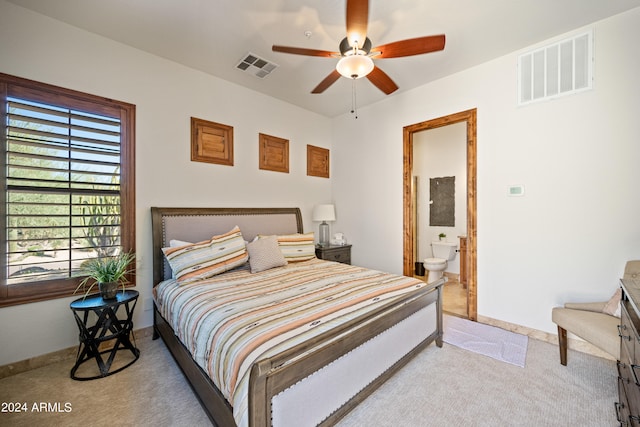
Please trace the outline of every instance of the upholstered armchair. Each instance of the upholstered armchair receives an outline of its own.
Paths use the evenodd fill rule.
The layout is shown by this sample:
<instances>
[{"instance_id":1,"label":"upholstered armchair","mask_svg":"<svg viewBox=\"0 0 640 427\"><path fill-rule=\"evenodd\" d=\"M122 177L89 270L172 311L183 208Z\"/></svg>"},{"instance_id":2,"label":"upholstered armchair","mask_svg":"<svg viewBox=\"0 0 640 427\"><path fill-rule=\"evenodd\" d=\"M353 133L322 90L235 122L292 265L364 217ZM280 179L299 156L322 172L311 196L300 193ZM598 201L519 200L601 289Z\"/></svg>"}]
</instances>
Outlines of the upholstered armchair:
<instances>
[{"instance_id":1,"label":"upholstered armchair","mask_svg":"<svg viewBox=\"0 0 640 427\"><path fill-rule=\"evenodd\" d=\"M568 344L567 331L594 345L619 360L620 356L620 340L617 327L620 323L620 302L621 292L619 288L609 301L589 303L567 303L562 307L555 307L552 311L552 321L557 324L560 355L560 364L567 366L567 350ZM624 278L633 278L640 277L640 261L628 261L625 268Z\"/></svg>"}]
</instances>

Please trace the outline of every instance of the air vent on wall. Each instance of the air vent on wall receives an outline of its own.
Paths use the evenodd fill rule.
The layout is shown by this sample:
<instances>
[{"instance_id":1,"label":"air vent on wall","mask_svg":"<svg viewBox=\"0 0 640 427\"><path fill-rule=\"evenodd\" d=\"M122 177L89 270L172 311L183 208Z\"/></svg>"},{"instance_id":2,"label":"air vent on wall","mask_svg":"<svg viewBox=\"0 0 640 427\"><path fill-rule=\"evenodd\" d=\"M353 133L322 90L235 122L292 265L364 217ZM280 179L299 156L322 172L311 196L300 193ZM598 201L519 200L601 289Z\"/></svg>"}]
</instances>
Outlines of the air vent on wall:
<instances>
[{"instance_id":1,"label":"air vent on wall","mask_svg":"<svg viewBox=\"0 0 640 427\"><path fill-rule=\"evenodd\" d=\"M551 45L546 46L524 54L519 57L518 64L518 104L523 105L574 93L592 88L593 80L593 32L589 31Z\"/></svg>"},{"instance_id":2,"label":"air vent on wall","mask_svg":"<svg viewBox=\"0 0 640 427\"><path fill-rule=\"evenodd\" d=\"M237 69L247 72L259 78L263 78L269 75L272 71L276 69L278 65L274 63L261 58L254 54L249 52L243 58L236 66Z\"/></svg>"}]
</instances>

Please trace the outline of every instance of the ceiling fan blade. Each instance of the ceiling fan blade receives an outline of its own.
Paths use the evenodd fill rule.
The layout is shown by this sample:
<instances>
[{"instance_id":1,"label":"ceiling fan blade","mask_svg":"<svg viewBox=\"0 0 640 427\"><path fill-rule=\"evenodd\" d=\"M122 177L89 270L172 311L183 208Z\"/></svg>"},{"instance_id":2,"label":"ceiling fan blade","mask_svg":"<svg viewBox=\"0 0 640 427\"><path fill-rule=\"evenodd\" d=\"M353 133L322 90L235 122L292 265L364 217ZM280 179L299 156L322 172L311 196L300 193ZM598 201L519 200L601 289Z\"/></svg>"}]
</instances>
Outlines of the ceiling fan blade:
<instances>
[{"instance_id":1,"label":"ceiling fan blade","mask_svg":"<svg viewBox=\"0 0 640 427\"><path fill-rule=\"evenodd\" d=\"M373 57L377 59L403 57L428 53L443 50L445 45L445 35L428 36L394 42L376 47L372 49ZM380 52L377 56L374 54Z\"/></svg>"},{"instance_id":2,"label":"ceiling fan blade","mask_svg":"<svg viewBox=\"0 0 640 427\"><path fill-rule=\"evenodd\" d=\"M390 94L398 89L398 87L391 79L386 73L376 66L375 66L371 73L366 76L371 83L372 83L387 95Z\"/></svg>"},{"instance_id":3,"label":"ceiling fan blade","mask_svg":"<svg viewBox=\"0 0 640 427\"><path fill-rule=\"evenodd\" d=\"M324 57L339 57L341 53L321 50L302 48L284 46L274 45L272 47L272 51L292 54L309 56Z\"/></svg>"},{"instance_id":4,"label":"ceiling fan blade","mask_svg":"<svg viewBox=\"0 0 640 427\"><path fill-rule=\"evenodd\" d=\"M347 0L346 17L346 31L350 46L352 46L356 40L360 48L362 47L366 39L368 23L368 8L369 4L368 0Z\"/></svg>"},{"instance_id":5,"label":"ceiling fan blade","mask_svg":"<svg viewBox=\"0 0 640 427\"><path fill-rule=\"evenodd\" d=\"M322 93L323 92L334 83L341 77L340 73L336 70L335 69L313 89L311 93L316 94Z\"/></svg>"}]
</instances>

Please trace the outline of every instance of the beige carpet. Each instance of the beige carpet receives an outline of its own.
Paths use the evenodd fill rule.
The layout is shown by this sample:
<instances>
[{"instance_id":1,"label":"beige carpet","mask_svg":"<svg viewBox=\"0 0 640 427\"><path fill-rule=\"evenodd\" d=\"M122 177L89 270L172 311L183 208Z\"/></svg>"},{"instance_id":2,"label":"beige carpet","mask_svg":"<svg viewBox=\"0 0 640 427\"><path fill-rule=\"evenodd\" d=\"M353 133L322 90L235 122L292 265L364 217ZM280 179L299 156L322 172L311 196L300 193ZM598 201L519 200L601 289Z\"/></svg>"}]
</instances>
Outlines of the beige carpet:
<instances>
[{"instance_id":1,"label":"beige carpet","mask_svg":"<svg viewBox=\"0 0 640 427\"><path fill-rule=\"evenodd\" d=\"M340 422L339 427L364 426L584 426L602 427L619 425L615 421L614 403L617 398L617 378L615 362L569 350L568 367L560 366L557 346L529 339L525 369L514 366L446 344L441 348L431 345ZM68 378L73 361L61 362L0 380L0 402L26 402L28 409L26 413L0 413L0 426L207 426L209 421L163 343L146 338L138 341L142 356L134 365L112 376L92 381L80 382ZM41 402L65 411L65 403L71 404L68 412L32 412L33 405Z\"/></svg>"}]
</instances>

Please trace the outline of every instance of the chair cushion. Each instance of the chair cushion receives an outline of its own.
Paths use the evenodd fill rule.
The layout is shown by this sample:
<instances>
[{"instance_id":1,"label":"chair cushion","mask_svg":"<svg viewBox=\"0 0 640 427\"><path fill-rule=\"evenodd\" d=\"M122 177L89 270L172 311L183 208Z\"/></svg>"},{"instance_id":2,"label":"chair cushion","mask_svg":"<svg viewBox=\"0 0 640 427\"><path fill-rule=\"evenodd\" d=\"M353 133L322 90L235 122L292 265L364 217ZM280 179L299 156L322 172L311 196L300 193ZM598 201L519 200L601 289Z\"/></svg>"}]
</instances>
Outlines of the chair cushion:
<instances>
[{"instance_id":1,"label":"chair cushion","mask_svg":"<svg viewBox=\"0 0 640 427\"><path fill-rule=\"evenodd\" d=\"M620 339L617 328L619 324L620 320L617 318L601 312L585 311L559 307L555 307L552 311L552 321L559 326L577 336L619 359L620 345Z\"/></svg>"}]
</instances>

